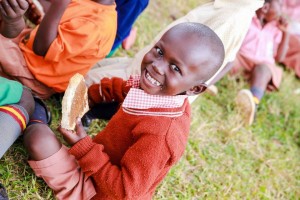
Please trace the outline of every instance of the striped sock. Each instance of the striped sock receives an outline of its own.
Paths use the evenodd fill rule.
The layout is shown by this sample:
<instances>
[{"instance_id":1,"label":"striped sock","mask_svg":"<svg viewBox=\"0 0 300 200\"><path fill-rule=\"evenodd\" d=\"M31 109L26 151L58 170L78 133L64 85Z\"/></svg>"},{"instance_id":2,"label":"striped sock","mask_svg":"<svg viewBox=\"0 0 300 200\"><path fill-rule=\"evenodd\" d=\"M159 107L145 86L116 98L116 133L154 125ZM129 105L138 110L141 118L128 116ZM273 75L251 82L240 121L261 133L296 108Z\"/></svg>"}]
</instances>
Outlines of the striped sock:
<instances>
[{"instance_id":1,"label":"striped sock","mask_svg":"<svg viewBox=\"0 0 300 200\"><path fill-rule=\"evenodd\" d=\"M24 130L29 120L29 117L27 111L21 106L16 104L12 104L14 105L0 106L0 130L1 128L0 135L0 159L7 150L15 141L21 134Z\"/></svg>"},{"instance_id":2,"label":"striped sock","mask_svg":"<svg viewBox=\"0 0 300 200\"><path fill-rule=\"evenodd\" d=\"M260 89L262 88L255 87L251 87L251 88L250 90L253 95L254 102L257 104L255 105L259 104L260 101L264 94L264 90Z\"/></svg>"}]
</instances>

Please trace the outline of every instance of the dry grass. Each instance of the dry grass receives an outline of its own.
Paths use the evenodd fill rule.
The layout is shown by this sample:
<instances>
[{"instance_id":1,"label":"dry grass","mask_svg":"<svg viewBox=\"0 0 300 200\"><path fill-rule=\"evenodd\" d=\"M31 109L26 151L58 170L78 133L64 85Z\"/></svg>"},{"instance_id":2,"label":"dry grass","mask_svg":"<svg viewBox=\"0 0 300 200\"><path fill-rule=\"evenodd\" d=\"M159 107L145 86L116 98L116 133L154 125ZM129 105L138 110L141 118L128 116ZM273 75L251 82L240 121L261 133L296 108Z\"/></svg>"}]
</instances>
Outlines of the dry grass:
<instances>
[{"instance_id":1,"label":"dry grass","mask_svg":"<svg viewBox=\"0 0 300 200\"><path fill-rule=\"evenodd\" d=\"M237 82L226 77L217 84L220 93L216 96L203 95L192 104L193 114L190 137L187 147L186 152L180 162L173 168L157 190L154 199L300 199L300 153L299 149L300 141L300 94L292 93L295 89L300 88L300 81L295 79L291 72L285 71L282 85L279 92L267 94L261 103L257 114L256 123L251 127L243 127L234 107L234 97L240 89L247 87L246 83L242 81ZM26 162L26 155L20 138L0 161L0 181L8 188L10 199L54 199L53 194L40 178L36 178ZM116 55L127 56L132 56L142 47L148 44L157 33L174 19L180 17L199 4L197 0L168 0L164 1L152 0L149 6L136 23L138 27L138 39L133 49L128 52L119 49ZM51 127L54 131L57 126L60 115L59 106L51 98L48 103L52 110L54 120ZM107 122L99 121L94 122L88 133L95 133L104 127ZM207 1L201 0L202 3Z\"/></svg>"}]
</instances>

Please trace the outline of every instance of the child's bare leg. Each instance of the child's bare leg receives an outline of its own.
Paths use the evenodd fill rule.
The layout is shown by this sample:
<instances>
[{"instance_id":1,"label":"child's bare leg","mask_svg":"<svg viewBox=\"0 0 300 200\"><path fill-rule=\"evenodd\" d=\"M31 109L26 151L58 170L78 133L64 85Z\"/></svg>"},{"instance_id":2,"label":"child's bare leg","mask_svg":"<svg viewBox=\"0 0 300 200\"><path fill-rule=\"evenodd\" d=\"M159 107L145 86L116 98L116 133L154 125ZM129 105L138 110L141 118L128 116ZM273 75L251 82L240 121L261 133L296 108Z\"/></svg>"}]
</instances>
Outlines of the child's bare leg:
<instances>
[{"instance_id":1,"label":"child's bare leg","mask_svg":"<svg viewBox=\"0 0 300 200\"><path fill-rule=\"evenodd\" d=\"M35 124L31 125L25 130L24 137L24 143L25 147L29 154L31 160L39 161L47 158L59 151L61 149L62 145L58 140L55 135L49 127L45 124L38 123L40 124Z\"/></svg>"},{"instance_id":2,"label":"child's bare leg","mask_svg":"<svg viewBox=\"0 0 300 200\"><path fill-rule=\"evenodd\" d=\"M44 124L35 124L29 126L24 134L24 143L30 157L29 160L29 164L37 176L43 178L46 183L54 192L57 199L91 199L96 193L92 180L86 176L80 168L74 156L68 153L68 149L60 143L54 134L48 126Z\"/></svg>"},{"instance_id":3,"label":"child's bare leg","mask_svg":"<svg viewBox=\"0 0 300 200\"><path fill-rule=\"evenodd\" d=\"M27 112L29 116L29 117L33 114L34 110L34 100L31 92L30 89L26 88L24 88L23 91L22 96L19 103L18 104L24 108Z\"/></svg>"},{"instance_id":4,"label":"child's bare leg","mask_svg":"<svg viewBox=\"0 0 300 200\"><path fill-rule=\"evenodd\" d=\"M271 71L267 65L261 64L255 67L252 73L251 80L251 87L250 91L251 91L255 99L255 102L257 105L263 96L266 89L272 78L272 74Z\"/></svg>"}]
</instances>

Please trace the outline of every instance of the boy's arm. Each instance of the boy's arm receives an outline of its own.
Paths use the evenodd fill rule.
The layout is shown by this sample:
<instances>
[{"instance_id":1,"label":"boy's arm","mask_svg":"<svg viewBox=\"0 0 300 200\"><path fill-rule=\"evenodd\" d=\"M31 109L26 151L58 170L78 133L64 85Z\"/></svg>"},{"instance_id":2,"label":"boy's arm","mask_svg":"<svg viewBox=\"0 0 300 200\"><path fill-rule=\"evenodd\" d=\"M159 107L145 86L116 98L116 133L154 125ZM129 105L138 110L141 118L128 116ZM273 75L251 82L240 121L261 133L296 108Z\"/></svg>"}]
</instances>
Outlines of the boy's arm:
<instances>
[{"instance_id":1,"label":"boy's arm","mask_svg":"<svg viewBox=\"0 0 300 200\"><path fill-rule=\"evenodd\" d=\"M126 86L126 82L122 79L117 77L112 77L114 78L105 78L101 79L99 84L95 84L91 85L88 89L88 95L91 106L102 102L117 102L122 103L128 92L130 88L130 86Z\"/></svg>"},{"instance_id":2,"label":"boy's arm","mask_svg":"<svg viewBox=\"0 0 300 200\"><path fill-rule=\"evenodd\" d=\"M35 39L34 38L33 49L34 53L41 56L45 56L51 44L55 39L57 36L58 28L61 18L63 15L71 0L51 0L51 4L49 9L45 15L38 28Z\"/></svg>"},{"instance_id":3,"label":"boy's arm","mask_svg":"<svg viewBox=\"0 0 300 200\"><path fill-rule=\"evenodd\" d=\"M13 38L17 37L24 28L25 26L25 22L23 18L23 16L26 11L28 7L28 2L25 0L0 0L0 34L8 38Z\"/></svg>"},{"instance_id":4,"label":"boy's arm","mask_svg":"<svg viewBox=\"0 0 300 200\"><path fill-rule=\"evenodd\" d=\"M279 22L278 27L282 34L281 40L278 47L278 51L276 56L277 58L276 60L279 62L283 62L284 58L285 59L288 49L289 44L290 34L287 27L288 27L288 20L287 16L281 16L279 20Z\"/></svg>"},{"instance_id":5,"label":"boy's arm","mask_svg":"<svg viewBox=\"0 0 300 200\"><path fill-rule=\"evenodd\" d=\"M277 61L279 62L283 62L286 56L289 46L290 34L289 32L284 30L285 31L282 31L283 34L282 39L280 43L278 48Z\"/></svg>"},{"instance_id":6,"label":"boy's arm","mask_svg":"<svg viewBox=\"0 0 300 200\"><path fill-rule=\"evenodd\" d=\"M101 186L104 193L103 195L116 199L136 199L148 192L158 178L159 174L164 175L161 171L167 172L167 168L174 164L171 155L170 150L166 144L166 139L163 133L161 134L147 134L141 135L138 139L126 152L121 161L121 167L114 165L111 161L110 157L105 152L104 146L93 142L89 136L85 137L75 144L69 151L73 155L75 156L83 172L88 176L93 176L94 183ZM79 122L77 125L77 130L84 130ZM182 147L177 145L177 149L184 149L183 144ZM61 131L65 138L68 133ZM76 135L73 133L69 133L71 134Z\"/></svg>"}]
</instances>

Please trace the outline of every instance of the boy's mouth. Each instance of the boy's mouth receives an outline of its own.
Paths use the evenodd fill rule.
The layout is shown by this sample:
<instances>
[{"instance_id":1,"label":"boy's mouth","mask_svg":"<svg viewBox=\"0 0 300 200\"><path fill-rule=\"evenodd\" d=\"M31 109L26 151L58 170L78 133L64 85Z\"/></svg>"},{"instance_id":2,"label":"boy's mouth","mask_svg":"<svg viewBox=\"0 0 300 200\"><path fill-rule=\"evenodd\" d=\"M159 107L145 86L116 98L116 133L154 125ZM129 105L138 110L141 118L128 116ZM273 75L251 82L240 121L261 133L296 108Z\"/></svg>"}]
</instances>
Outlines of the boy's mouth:
<instances>
[{"instance_id":1,"label":"boy's mouth","mask_svg":"<svg viewBox=\"0 0 300 200\"><path fill-rule=\"evenodd\" d=\"M152 84L156 86L162 86L162 84L151 76L146 70L145 76L148 81Z\"/></svg>"}]
</instances>

